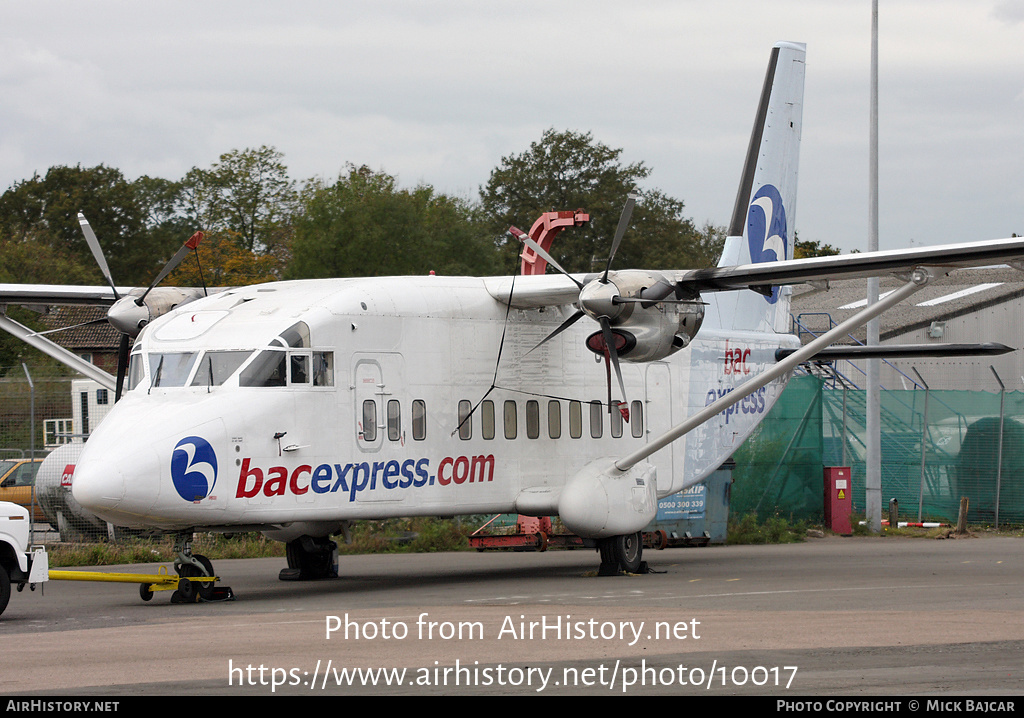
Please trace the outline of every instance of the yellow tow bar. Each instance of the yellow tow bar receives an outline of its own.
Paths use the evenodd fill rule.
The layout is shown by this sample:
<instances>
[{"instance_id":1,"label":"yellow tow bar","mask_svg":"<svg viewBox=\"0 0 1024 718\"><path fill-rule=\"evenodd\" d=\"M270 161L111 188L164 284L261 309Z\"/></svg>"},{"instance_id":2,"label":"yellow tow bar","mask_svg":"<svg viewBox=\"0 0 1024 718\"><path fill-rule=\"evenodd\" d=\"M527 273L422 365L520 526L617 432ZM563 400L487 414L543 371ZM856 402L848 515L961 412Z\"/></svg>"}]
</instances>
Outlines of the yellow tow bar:
<instances>
[{"instance_id":1,"label":"yellow tow bar","mask_svg":"<svg viewBox=\"0 0 1024 718\"><path fill-rule=\"evenodd\" d=\"M173 590L171 603L191 603L201 601L218 601L234 599L230 587L218 587L214 585L220 578L216 576L180 576L168 573L165 566L160 566L157 574L127 573L91 571L48 570L48 579L56 580L133 583L139 584L140 597L145 601L150 601L155 591Z\"/></svg>"}]
</instances>

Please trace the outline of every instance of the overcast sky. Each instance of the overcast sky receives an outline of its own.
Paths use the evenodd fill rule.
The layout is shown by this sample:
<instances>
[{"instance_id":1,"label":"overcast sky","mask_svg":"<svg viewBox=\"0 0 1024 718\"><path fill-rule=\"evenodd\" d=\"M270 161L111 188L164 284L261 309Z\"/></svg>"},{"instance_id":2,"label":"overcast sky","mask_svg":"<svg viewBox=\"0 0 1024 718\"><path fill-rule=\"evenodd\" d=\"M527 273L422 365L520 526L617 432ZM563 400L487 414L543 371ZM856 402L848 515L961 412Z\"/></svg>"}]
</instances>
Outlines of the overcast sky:
<instances>
[{"instance_id":1,"label":"overcast sky","mask_svg":"<svg viewBox=\"0 0 1024 718\"><path fill-rule=\"evenodd\" d=\"M807 43L807 69L797 228L801 238L849 249L867 249L868 120L871 0L779 0L537 1L455 0L136 2L66 0L0 1L0 191L55 164L112 165L131 179L145 174L179 180L191 167L208 167L226 151L271 144L283 153L292 178L335 177L348 161L397 175L403 187L426 181L440 191L474 198L502 157L524 151L547 128L592 132L595 139L622 150L624 162L642 161L654 170L646 185L683 200L694 221L727 225L770 49L780 39ZM880 245L883 249L1024 234L1024 0L880 0Z\"/></svg>"}]
</instances>

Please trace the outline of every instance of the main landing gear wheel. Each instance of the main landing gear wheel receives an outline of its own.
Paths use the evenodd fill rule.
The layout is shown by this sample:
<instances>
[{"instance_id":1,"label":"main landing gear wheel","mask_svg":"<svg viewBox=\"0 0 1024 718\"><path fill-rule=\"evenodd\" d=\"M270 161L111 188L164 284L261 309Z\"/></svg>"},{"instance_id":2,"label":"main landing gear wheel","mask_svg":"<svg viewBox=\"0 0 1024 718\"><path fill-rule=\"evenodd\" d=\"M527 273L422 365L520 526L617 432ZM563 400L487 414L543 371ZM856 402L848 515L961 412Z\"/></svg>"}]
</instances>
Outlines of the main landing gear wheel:
<instances>
[{"instance_id":1,"label":"main landing gear wheel","mask_svg":"<svg viewBox=\"0 0 1024 718\"><path fill-rule=\"evenodd\" d=\"M628 573L636 573L640 571L643 565L642 559L643 539L641 532L637 532L633 534L621 535L598 540L598 546L601 557L601 566L598 575L617 575L621 572Z\"/></svg>"},{"instance_id":2,"label":"main landing gear wheel","mask_svg":"<svg viewBox=\"0 0 1024 718\"><path fill-rule=\"evenodd\" d=\"M288 568L280 570L279 580L312 580L337 577L337 570L334 559L334 553L338 545L328 537L313 538L307 535L286 543L286 553Z\"/></svg>"}]
</instances>

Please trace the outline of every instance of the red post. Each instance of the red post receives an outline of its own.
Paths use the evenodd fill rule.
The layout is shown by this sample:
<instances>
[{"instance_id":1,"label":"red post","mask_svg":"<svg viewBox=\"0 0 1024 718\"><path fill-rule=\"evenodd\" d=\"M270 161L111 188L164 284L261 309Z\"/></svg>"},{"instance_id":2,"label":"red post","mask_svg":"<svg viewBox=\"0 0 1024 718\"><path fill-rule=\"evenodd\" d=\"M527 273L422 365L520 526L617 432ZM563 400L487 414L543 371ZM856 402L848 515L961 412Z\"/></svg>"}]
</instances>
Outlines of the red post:
<instances>
[{"instance_id":1,"label":"red post","mask_svg":"<svg viewBox=\"0 0 1024 718\"><path fill-rule=\"evenodd\" d=\"M850 467L824 467L824 511L826 528L841 535L852 535L851 515L852 511L852 492L851 471Z\"/></svg>"}]
</instances>

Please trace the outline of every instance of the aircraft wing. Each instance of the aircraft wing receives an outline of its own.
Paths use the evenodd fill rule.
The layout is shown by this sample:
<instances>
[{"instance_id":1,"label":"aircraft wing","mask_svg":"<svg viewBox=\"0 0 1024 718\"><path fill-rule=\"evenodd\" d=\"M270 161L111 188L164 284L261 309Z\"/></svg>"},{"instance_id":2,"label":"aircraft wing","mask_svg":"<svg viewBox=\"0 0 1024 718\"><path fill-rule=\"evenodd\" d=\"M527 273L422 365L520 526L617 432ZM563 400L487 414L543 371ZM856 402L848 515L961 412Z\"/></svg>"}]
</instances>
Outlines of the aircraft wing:
<instances>
[{"instance_id":1,"label":"aircraft wing","mask_svg":"<svg viewBox=\"0 0 1024 718\"><path fill-rule=\"evenodd\" d=\"M762 263L665 273L676 283L677 290L684 294L705 291L724 291L749 288L758 292L759 288L835 279L844 279L906 273L917 267L928 267L947 273L956 269L1004 263L1024 259L1024 236L1005 239L894 250Z\"/></svg>"},{"instance_id":2,"label":"aircraft wing","mask_svg":"<svg viewBox=\"0 0 1024 718\"><path fill-rule=\"evenodd\" d=\"M19 305L74 305L78 304L95 305L112 305L116 298L110 286L43 285L39 284L0 284L0 305L14 304ZM118 294L125 297L134 287L118 288Z\"/></svg>"},{"instance_id":3,"label":"aircraft wing","mask_svg":"<svg viewBox=\"0 0 1024 718\"><path fill-rule=\"evenodd\" d=\"M533 309L550 306L556 306L573 304L579 298L580 288L569 276L560 274L485 278L484 283L489 293L497 300L518 309ZM584 284L599 275L595 274L587 275L573 275L576 281Z\"/></svg>"},{"instance_id":4,"label":"aircraft wing","mask_svg":"<svg viewBox=\"0 0 1024 718\"><path fill-rule=\"evenodd\" d=\"M991 265L1024 260L1024 236L1005 239L832 256L690 270L651 272L661 275L675 287L678 297L694 296L702 292L750 289L764 293L771 287L812 282L907 273L917 267L928 267L945 274L956 269ZM488 292L498 301L522 309L573 304L578 300L581 286L600 276L595 273L574 275L552 274L537 276L499 277L484 279ZM649 295L652 300L663 299L671 291L666 283L661 291L656 289ZM740 237L728 241L742 241Z\"/></svg>"}]
</instances>

